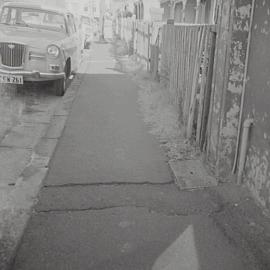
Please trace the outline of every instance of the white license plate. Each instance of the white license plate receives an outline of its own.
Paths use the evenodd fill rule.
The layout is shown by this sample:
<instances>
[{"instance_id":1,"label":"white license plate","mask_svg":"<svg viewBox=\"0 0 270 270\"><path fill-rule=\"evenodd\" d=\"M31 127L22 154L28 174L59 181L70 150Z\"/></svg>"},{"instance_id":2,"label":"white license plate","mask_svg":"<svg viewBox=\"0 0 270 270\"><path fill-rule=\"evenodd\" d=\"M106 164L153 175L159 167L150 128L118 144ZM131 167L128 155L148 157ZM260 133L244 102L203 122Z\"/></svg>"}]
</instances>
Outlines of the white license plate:
<instances>
[{"instance_id":1,"label":"white license plate","mask_svg":"<svg viewBox=\"0 0 270 270\"><path fill-rule=\"evenodd\" d=\"M0 83L11 84L23 84L23 76L19 75L2 74L0 74Z\"/></svg>"}]
</instances>

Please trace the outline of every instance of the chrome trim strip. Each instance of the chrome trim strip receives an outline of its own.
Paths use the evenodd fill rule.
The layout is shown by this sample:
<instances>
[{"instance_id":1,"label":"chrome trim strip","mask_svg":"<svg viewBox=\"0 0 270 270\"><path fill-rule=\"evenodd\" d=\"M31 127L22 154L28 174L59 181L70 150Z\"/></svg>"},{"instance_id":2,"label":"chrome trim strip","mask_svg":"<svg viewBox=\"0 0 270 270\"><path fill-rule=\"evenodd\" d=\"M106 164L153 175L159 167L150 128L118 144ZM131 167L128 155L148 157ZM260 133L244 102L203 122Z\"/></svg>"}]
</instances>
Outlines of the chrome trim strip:
<instances>
[{"instance_id":1,"label":"chrome trim strip","mask_svg":"<svg viewBox=\"0 0 270 270\"><path fill-rule=\"evenodd\" d=\"M0 66L4 67L5 69L13 71L11 70L14 70L23 69L23 66L18 67L14 67L6 66L5 65L1 63Z\"/></svg>"}]
</instances>

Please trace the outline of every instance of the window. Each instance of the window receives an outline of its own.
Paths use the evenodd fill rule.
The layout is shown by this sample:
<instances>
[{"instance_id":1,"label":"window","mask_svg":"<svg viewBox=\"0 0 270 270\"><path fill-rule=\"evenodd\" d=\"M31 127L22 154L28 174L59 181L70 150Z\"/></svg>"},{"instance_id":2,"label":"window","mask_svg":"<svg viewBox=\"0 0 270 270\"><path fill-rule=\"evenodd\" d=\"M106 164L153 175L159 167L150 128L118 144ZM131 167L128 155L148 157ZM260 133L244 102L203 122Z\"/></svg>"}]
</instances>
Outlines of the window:
<instances>
[{"instance_id":1,"label":"window","mask_svg":"<svg viewBox=\"0 0 270 270\"><path fill-rule=\"evenodd\" d=\"M77 31L76 28L74 20L74 17L70 14L68 14L67 17L67 23L70 35L71 34L72 34L76 32Z\"/></svg>"},{"instance_id":2,"label":"window","mask_svg":"<svg viewBox=\"0 0 270 270\"><path fill-rule=\"evenodd\" d=\"M19 13L19 20L16 22L19 23L30 25L41 25L44 20L44 13L37 12L24 10Z\"/></svg>"},{"instance_id":3,"label":"window","mask_svg":"<svg viewBox=\"0 0 270 270\"><path fill-rule=\"evenodd\" d=\"M11 9L10 16L10 22L11 24L15 24L16 22L16 13L17 15L16 9Z\"/></svg>"},{"instance_id":4,"label":"window","mask_svg":"<svg viewBox=\"0 0 270 270\"><path fill-rule=\"evenodd\" d=\"M7 8L5 8L2 10L0 22L2 23L6 23L8 19L9 9Z\"/></svg>"},{"instance_id":5,"label":"window","mask_svg":"<svg viewBox=\"0 0 270 270\"><path fill-rule=\"evenodd\" d=\"M66 28L65 19L63 15L55 13L48 11L32 9L24 8L16 8L6 7L2 12L0 20L1 23L5 23L11 25L15 25L24 27L37 28L55 31L62 32L66 32Z\"/></svg>"}]
</instances>

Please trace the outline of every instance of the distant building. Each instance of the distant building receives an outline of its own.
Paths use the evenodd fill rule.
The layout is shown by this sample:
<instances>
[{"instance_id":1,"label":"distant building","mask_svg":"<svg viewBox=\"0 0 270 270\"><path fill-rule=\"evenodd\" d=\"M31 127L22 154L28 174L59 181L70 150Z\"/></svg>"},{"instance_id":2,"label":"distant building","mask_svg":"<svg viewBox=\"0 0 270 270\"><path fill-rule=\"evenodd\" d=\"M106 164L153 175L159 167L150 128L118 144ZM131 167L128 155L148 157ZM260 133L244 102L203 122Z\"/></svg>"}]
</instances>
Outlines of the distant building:
<instances>
[{"instance_id":1,"label":"distant building","mask_svg":"<svg viewBox=\"0 0 270 270\"><path fill-rule=\"evenodd\" d=\"M248 187L256 200L262 206L270 211L270 116L269 112L270 96L270 62L268 57L270 53L270 32L269 28L270 22L270 1L250 0L161 0L160 4L164 11L162 20L174 19L176 23L205 24L213 24L211 54L209 58L212 67L208 79L208 94L206 107L206 113L204 117L205 127L200 130L198 136L203 135L203 139L199 144L209 168L221 182L233 181L237 178L237 183Z\"/></svg>"},{"instance_id":2,"label":"distant building","mask_svg":"<svg viewBox=\"0 0 270 270\"><path fill-rule=\"evenodd\" d=\"M98 18L100 14L99 1L97 0L90 0L90 3L92 11L93 17Z\"/></svg>"},{"instance_id":3,"label":"distant building","mask_svg":"<svg viewBox=\"0 0 270 270\"><path fill-rule=\"evenodd\" d=\"M215 9L217 0L160 0L160 7L164 10L163 15L163 21L167 21L169 19L173 19L177 23L213 23L214 19Z\"/></svg>"},{"instance_id":4,"label":"distant building","mask_svg":"<svg viewBox=\"0 0 270 270\"><path fill-rule=\"evenodd\" d=\"M136 19L150 21L160 21L162 20L162 16L163 10L160 8L160 4L159 0L134 0L136 1L131 1L133 2L133 6L134 12Z\"/></svg>"},{"instance_id":5,"label":"distant building","mask_svg":"<svg viewBox=\"0 0 270 270\"><path fill-rule=\"evenodd\" d=\"M159 20L158 21L162 20L162 15L163 11L160 7L160 0L112 0L112 7L114 14L116 10L120 11L122 14L130 16L134 16L137 20L155 21Z\"/></svg>"}]
</instances>

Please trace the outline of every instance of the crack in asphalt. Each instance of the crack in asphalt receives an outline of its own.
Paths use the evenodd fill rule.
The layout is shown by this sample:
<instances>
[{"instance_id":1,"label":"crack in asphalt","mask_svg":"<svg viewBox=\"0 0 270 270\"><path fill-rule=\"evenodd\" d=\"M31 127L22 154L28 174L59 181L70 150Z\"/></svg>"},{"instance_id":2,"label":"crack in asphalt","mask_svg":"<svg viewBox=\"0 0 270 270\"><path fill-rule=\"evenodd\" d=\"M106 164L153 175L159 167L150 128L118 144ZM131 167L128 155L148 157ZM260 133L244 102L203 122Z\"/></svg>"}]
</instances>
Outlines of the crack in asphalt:
<instances>
[{"instance_id":1,"label":"crack in asphalt","mask_svg":"<svg viewBox=\"0 0 270 270\"><path fill-rule=\"evenodd\" d=\"M97 186L136 186L140 185L145 186L143 185L157 186L174 185L175 183L173 180L172 181L160 183L146 182L113 182L99 183L101 182L93 183L73 183L54 185L44 185L43 188L59 188L70 187L74 187L78 186L78 187Z\"/></svg>"},{"instance_id":2,"label":"crack in asphalt","mask_svg":"<svg viewBox=\"0 0 270 270\"><path fill-rule=\"evenodd\" d=\"M147 206L143 205L129 204L122 204L118 205L107 206L95 207L90 207L92 206L77 208L57 208L53 209L53 208L46 210L35 210L36 213L59 213L76 212L99 211L104 211L112 209L127 208L143 209L147 209L151 213L161 214L170 217L176 216L183 217L198 215L206 215L210 217L218 213L223 212L224 208L223 204L219 205L216 209L206 211L201 209L194 209L190 211L186 210L177 210L171 209L160 211L154 208ZM60 185L45 185L43 188L49 189L54 188L81 187L96 187L109 186L113 187L118 186L156 186L175 185L175 183L172 179L172 181L162 183L144 182L137 183L129 182L118 182L96 183L72 183Z\"/></svg>"},{"instance_id":3,"label":"crack in asphalt","mask_svg":"<svg viewBox=\"0 0 270 270\"><path fill-rule=\"evenodd\" d=\"M60 213L79 212L88 212L97 211L97 212L109 210L125 208L144 209L148 210L149 213L158 214L159 214L170 217L185 217L193 215L199 215L199 213L189 213L185 212L167 211L169 212L155 210L146 206L136 205L117 205L115 206L95 207L79 208L59 209L39 210L41 211L36 210L35 213L45 213L43 214L50 213Z\"/></svg>"},{"instance_id":4,"label":"crack in asphalt","mask_svg":"<svg viewBox=\"0 0 270 270\"><path fill-rule=\"evenodd\" d=\"M11 150L15 149L24 150L33 150L34 147L30 147L29 145L29 147L25 146L24 148L24 146L8 145L2 145L2 142L0 142L0 149L6 149Z\"/></svg>"}]
</instances>

